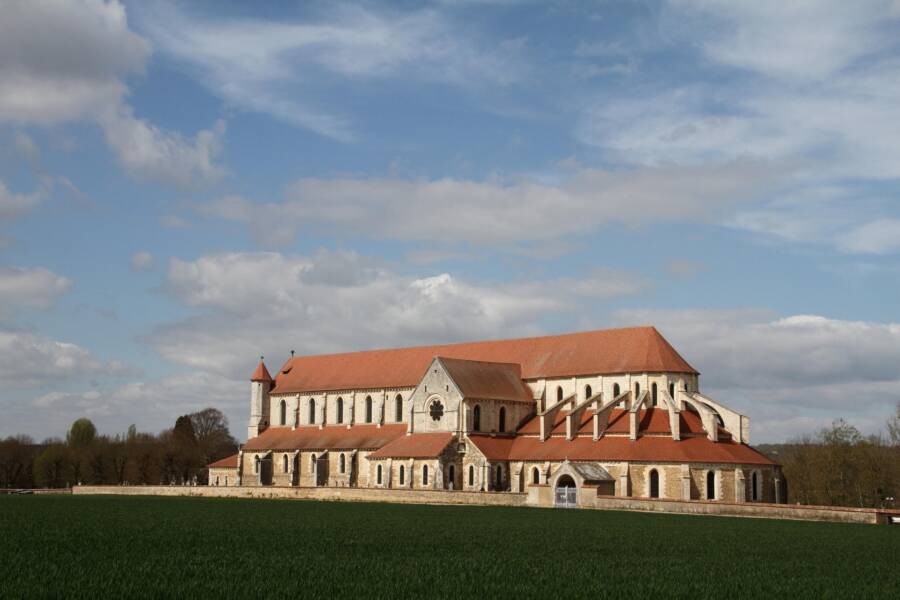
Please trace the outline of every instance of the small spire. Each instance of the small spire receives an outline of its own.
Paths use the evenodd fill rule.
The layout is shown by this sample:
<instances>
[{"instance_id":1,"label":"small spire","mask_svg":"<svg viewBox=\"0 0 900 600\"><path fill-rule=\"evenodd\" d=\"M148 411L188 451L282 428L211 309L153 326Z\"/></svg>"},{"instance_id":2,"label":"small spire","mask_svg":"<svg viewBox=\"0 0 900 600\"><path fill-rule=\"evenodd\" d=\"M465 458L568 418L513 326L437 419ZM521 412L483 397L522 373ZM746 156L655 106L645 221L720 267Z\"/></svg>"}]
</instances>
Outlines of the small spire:
<instances>
[{"instance_id":1,"label":"small spire","mask_svg":"<svg viewBox=\"0 0 900 600\"><path fill-rule=\"evenodd\" d=\"M251 377L251 381L258 381L269 382L273 381L273 380L264 363L264 357L260 355L260 362L258 366Z\"/></svg>"}]
</instances>

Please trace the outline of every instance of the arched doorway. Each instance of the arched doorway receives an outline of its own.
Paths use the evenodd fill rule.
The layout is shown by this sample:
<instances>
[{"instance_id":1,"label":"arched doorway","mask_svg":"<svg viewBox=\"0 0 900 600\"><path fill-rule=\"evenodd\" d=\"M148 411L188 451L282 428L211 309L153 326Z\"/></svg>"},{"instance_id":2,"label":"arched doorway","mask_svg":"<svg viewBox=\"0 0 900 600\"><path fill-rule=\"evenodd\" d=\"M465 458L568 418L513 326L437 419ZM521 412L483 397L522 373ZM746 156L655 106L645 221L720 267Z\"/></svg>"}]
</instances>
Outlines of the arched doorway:
<instances>
[{"instance_id":1,"label":"arched doorway","mask_svg":"<svg viewBox=\"0 0 900 600\"><path fill-rule=\"evenodd\" d=\"M455 490L455 467L451 464L448 469L448 490Z\"/></svg>"},{"instance_id":2,"label":"arched doorway","mask_svg":"<svg viewBox=\"0 0 900 600\"><path fill-rule=\"evenodd\" d=\"M577 506L577 488L575 480L569 475L563 475L556 481L555 498L555 506L560 507L569 508Z\"/></svg>"}]
</instances>

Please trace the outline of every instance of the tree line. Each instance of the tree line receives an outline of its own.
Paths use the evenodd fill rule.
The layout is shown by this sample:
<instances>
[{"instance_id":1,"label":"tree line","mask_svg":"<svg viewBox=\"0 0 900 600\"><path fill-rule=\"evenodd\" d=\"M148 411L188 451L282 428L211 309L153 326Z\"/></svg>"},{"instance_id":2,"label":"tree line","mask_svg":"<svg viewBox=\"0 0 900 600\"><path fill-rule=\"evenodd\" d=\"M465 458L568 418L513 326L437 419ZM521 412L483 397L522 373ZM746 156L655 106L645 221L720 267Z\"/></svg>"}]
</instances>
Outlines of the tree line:
<instances>
[{"instance_id":1,"label":"tree line","mask_svg":"<svg viewBox=\"0 0 900 600\"><path fill-rule=\"evenodd\" d=\"M24 435L11 436L0 441L0 488L65 488L76 484L151 485L201 485L207 482L206 464L237 452L237 442L230 433L227 418L216 408L207 408L201 411L178 417L173 427L156 434L139 432L132 424L125 434L111 436L99 435L93 423L87 418L78 419L71 426L64 439L52 438L39 443Z\"/></svg>"},{"instance_id":2,"label":"tree line","mask_svg":"<svg viewBox=\"0 0 900 600\"><path fill-rule=\"evenodd\" d=\"M895 508L900 506L900 402L895 414L887 420L886 434L863 436L856 427L841 419L814 435L802 437L786 444L760 445L759 449L781 464L788 487L788 502L810 505Z\"/></svg>"}]
</instances>

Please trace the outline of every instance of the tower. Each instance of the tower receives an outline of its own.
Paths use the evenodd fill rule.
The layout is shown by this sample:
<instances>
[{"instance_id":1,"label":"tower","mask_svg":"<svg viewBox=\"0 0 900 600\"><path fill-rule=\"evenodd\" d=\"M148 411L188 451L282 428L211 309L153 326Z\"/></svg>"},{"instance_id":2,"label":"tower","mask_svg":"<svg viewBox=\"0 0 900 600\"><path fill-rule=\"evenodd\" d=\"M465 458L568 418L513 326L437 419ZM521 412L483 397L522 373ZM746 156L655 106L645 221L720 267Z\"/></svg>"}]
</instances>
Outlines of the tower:
<instances>
[{"instance_id":1,"label":"tower","mask_svg":"<svg viewBox=\"0 0 900 600\"><path fill-rule=\"evenodd\" d=\"M270 417L269 392L274 382L265 365L261 356L260 361L251 378L250 415L248 426L248 439L256 437L269 426Z\"/></svg>"}]
</instances>

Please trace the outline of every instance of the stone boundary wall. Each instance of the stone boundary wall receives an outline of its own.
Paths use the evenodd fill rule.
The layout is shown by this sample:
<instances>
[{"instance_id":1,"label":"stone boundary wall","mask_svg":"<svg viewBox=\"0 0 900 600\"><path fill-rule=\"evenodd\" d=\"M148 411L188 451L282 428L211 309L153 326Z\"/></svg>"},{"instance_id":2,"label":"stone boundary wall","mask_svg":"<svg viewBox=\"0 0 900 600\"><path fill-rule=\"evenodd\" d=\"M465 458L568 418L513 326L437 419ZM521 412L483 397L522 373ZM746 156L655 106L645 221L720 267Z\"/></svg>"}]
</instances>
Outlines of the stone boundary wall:
<instances>
[{"instance_id":1,"label":"stone boundary wall","mask_svg":"<svg viewBox=\"0 0 900 600\"><path fill-rule=\"evenodd\" d=\"M596 498L585 500L585 507L609 510L619 510L684 514L748 517L794 520L842 522L874 524L889 524L891 517L900 517L900 511L886 509L816 506L761 503L731 503L712 501L695 501L615 497L613 496L597 496Z\"/></svg>"},{"instance_id":2,"label":"stone boundary wall","mask_svg":"<svg viewBox=\"0 0 900 600\"><path fill-rule=\"evenodd\" d=\"M323 487L291 487L269 486L264 487L150 486L77 486L72 489L73 494L176 496L209 497L297 499L343 501L403 503L548 507L548 503L538 500L537 496L523 493L363 488ZM892 518L900 517L900 510L756 503L735 503L594 496L586 488L578 491L580 508L611 510L779 519L877 524L888 524Z\"/></svg>"},{"instance_id":3,"label":"stone boundary wall","mask_svg":"<svg viewBox=\"0 0 900 600\"><path fill-rule=\"evenodd\" d=\"M522 493L425 490L335 487L292 487L273 486L257 487L187 486L78 486L73 488L73 494L137 495L254 498L300 499L346 501L434 504L491 505L504 506L526 506L526 495Z\"/></svg>"}]
</instances>

